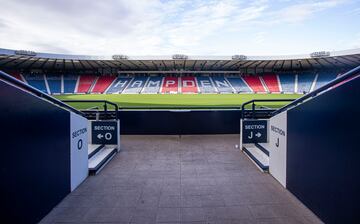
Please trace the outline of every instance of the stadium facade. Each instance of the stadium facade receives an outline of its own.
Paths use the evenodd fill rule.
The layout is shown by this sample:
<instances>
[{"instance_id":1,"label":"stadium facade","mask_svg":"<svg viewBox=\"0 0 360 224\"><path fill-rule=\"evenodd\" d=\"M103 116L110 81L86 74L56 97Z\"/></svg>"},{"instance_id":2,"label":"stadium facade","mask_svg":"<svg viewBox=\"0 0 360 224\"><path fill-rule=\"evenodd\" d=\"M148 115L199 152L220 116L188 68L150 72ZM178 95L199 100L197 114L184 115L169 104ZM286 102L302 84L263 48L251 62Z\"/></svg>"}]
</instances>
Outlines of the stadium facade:
<instances>
[{"instance_id":1,"label":"stadium facade","mask_svg":"<svg viewBox=\"0 0 360 224\"><path fill-rule=\"evenodd\" d=\"M178 54L170 56L130 56L122 55L100 56L71 55L40 53L31 51L0 49L0 69L46 93L53 94L81 94L92 93L121 94L194 93L307 93L315 90L334 79L343 73L360 64L360 49L328 52L322 51L301 55L271 56L247 56L243 55L223 56L190 56Z\"/></svg>"}]
</instances>

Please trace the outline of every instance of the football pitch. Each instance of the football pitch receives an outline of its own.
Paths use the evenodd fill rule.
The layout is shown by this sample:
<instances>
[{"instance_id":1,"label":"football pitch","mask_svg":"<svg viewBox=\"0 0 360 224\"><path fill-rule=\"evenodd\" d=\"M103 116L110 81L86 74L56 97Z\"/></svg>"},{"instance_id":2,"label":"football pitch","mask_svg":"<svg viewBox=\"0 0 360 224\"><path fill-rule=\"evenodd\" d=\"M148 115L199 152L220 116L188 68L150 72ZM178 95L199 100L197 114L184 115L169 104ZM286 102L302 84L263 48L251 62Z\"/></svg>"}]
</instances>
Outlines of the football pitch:
<instances>
[{"instance_id":1,"label":"football pitch","mask_svg":"<svg viewBox=\"0 0 360 224\"><path fill-rule=\"evenodd\" d=\"M60 95L55 97L60 100L106 100L118 104L119 108L141 108L145 109L158 108L184 108L201 107L205 108L228 107L239 107L246 102L255 99L296 99L302 96L301 94L85 94L83 95L76 94L72 95ZM72 106L78 109L87 109L98 106L101 110L103 104L99 103L68 103ZM271 108L278 108L290 103L288 102L269 102L267 103L259 103L256 105Z\"/></svg>"}]
</instances>

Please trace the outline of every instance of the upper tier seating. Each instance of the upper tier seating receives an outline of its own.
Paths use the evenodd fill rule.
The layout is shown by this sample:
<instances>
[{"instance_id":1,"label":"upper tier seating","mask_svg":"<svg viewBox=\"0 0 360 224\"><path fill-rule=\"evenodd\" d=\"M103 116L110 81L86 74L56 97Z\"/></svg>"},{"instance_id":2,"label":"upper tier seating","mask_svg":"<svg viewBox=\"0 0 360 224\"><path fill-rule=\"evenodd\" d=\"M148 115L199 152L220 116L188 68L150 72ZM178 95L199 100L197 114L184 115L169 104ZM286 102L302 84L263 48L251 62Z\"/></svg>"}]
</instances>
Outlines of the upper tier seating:
<instances>
[{"instance_id":1,"label":"upper tier seating","mask_svg":"<svg viewBox=\"0 0 360 224\"><path fill-rule=\"evenodd\" d=\"M131 78L125 77L118 77L111 85L107 91L107 93L120 93L124 90L131 80Z\"/></svg>"},{"instance_id":2,"label":"upper tier seating","mask_svg":"<svg viewBox=\"0 0 360 224\"><path fill-rule=\"evenodd\" d=\"M63 76L64 88L64 93L68 93L70 94L75 93L76 83L77 85L78 76L74 75L65 75Z\"/></svg>"},{"instance_id":3,"label":"upper tier seating","mask_svg":"<svg viewBox=\"0 0 360 224\"><path fill-rule=\"evenodd\" d=\"M282 88L282 91L286 93L294 93L295 91L295 75L292 73L282 73L284 74L279 74L280 83Z\"/></svg>"},{"instance_id":4,"label":"upper tier seating","mask_svg":"<svg viewBox=\"0 0 360 224\"><path fill-rule=\"evenodd\" d=\"M159 93L163 78L164 77L158 76L150 76L149 79L145 85L143 90L142 93L150 93L154 94Z\"/></svg>"},{"instance_id":5,"label":"upper tier seating","mask_svg":"<svg viewBox=\"0 0 360 224\"><path fill-rule=\"evenodd\" d=\"M224 77L225 76L213 76L215 77L211 77L213 81L215 86L218 90L218 92L223 93L232 93L234 92L231 86Z\"/></svg>"},{"instance_id":6,"label":"upper tier seating","mask_svg":"<svg viewBox=\"0 0 360 224\"><path fill-rule=\"evenodd\" d=\"M51 94L60 94L61 92L61 76L57 75L55 75L47 74L46 77L50 91Z\"/></svg>"},{"instance_id":7,"label":"upper tier seating","mask_svg":"<svg viewBox=\"0 0 360 224\"><path fill-rule=\"evenodd\" d=\"M96 79L96 76L92 75L81 75L79 81L77 92L80 93L87 93L89 92L91 87Z\"/></svg>"},{"instance_id":8,"label":"upper tier seating","mask_svg":"<svg viewBox=\"0 0 360 224\"><path fill-rule=\"evenodd\" d=\"M254 92L266 92L266 91L263 85L258 76L244 76L243 78Z\"/></svg>"},{"instance_id":9,"label":"upper tier seating","mask_svg":"<svg viewBox=\"0 0 360 224\"><path fill-rule=\"evenodd\" d=\"M270 92L280 92L279 84L278 80L277 75L273 74L266 74L262 77L267 87Z\"/></svg>"},{"instance_id":10,"label":"upper tier seating","mask_svg":"<svg viewBox=\"0 0 360 224\"><path fill-rule=\"evenodd\" d=\"M179 82L178 81L178 77L165 77L163 82L161 92L164 93L177 93L178 91Z\"/></svg>"},{"instance_id":11,"label":"upper tier seating","mask_svg":"<svg viewBox=\"0 0 360 224\"><path fill-rule=\"evenodd\" d=\"M241 77L227 77L227 79L229 82L233 87L236 91L238 93L251 93L252 91L243 80Z\"/></svg>"},{"instance_id":12,"label":"upper tier seating","mask_svg":"<svg viewBox=\"0 0 360 224\"><path fill-rule=\"evenodd\" d=\"M297 92L300 93L306 93L310 92L312 84L315 78L315 75L316 74L307 72L308 73L299 73L298 76L298 88Z\"/></svg>"},{"instance_id":13,"label":"upper tier seating","mask_svg":"<svg viewBox=\"0 0 360 224\"><path fill-rule=\"evenodd\" d=\"M136 76L136 77L132 79L128 86L126 88L122 93L126 93L124 94L131 93L140 93L140 92L143 88L148 78L147 76Z\"/></svg>"},{"instance_id":14,"label":"upper tier seating","mask_svg":"<svg viewBox=\"0 0 360 224\"><path fill-rule=\"evenodd\" d=\"M200 77L196 77L198 85L199 88L201 93L217 93L217 92L212 82L209 77L205 76L198 76Z\"/></svg>"},{"instance_id":15,"label":"upper tier seating","mask_svg":"<svg viewBox=\"0 0 360 224\"><path fill-rule=\"evenodd\" d=\"M37 75L31 74L26 74L24 77L28 84L34 87L43 92L48 93L45 82L44 77L45 76L41 74Z\"/></svg>"},{"instance_id":16,"label":"upper tier seating","mask_svg":"<svg viewBox=\"0 0 360 224\"><path fill-rule=\"evenodd\" d=\"M104 76L100 76L97 80L91 92L94 93L104 93L111 84L116 78L116 76L111 76L108 75Z\"/></svg>"},{"instance_id":17,"label":"upper tier seating","mask_svg":"<svg viewBox=\"0 0 360 224\"><path fill-rule=\"evenodd\" d=\"M317 89L323 86L333 80L336 79L336 78L338 74L337 72L330 71L328 72L322 72L318 74L318 77L316 81L315 88L316 89Z\"/></svg>"},{"instance_id":18,"label":"upper tier seating","mask_svg":"<svg viewBox=\"0 0 360 224\"><path fill-rule=\"evenodd\" d=\"M198 93L198 89L195 77L189 76L191 77L181 77L181 92L184 93Z\"/></svg>"}]
</instances>

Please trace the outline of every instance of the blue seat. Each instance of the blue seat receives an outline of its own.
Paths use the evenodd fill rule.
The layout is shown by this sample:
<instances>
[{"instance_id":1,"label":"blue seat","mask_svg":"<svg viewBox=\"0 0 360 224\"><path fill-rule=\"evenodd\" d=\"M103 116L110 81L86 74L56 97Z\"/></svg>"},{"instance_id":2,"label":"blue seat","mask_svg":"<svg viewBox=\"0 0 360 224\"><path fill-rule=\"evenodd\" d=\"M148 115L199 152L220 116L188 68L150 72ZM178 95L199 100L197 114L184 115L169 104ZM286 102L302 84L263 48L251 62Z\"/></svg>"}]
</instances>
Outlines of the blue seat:
<instances>
[{"instance_id":1,"label":"blue seat","mask_svg":"<svg viewBox=\"0 0 360 224\"><path fill-rule=\"evenodd\" d=\"M196 77L199 88L201 93L217 93L211 80L210 81L210 77L204 76L199 76L197 77Z\"/></svg>"},{"instance_id":2,"label":"blue seat","mask_svg":"<svg viewBox=\"0 0 360 224\"><path fill-rule=\"evenodd\" d=\"M45 82L44 77L42 74L25 74L24 77L28 84L41 91L45 93L48 93Z\"/></svg>"},{"instance_id":3,"label":"blue seat","mask_svg":"<svg viewBox=\"0 0 360 224\"><path fill-rule=\"evenodd\" d=\"M56 93L60 94L61 92L61 76L57 75L46 75L47 80L51 95L52 94Z\"/></svg>"},{"instance_id":4,"label":"blue seat","mask_svg":"<svg viewBox=\"0 0 360 224\"><path fill-rule=\"evenodd\" d=\"M107 92L108 93L121 93L127 86L131 80L131 78L125 77L118 77L112 84L109 88Z\"/></svg>"},{"instance_id":5,"label":"blue seat","mask_svg":"<svg viewBox=\"0 0 360 224\"><path fill-rule=\"evenodd\" d=\"M216 88L217 88L220 93L233 93L233 90L231 86L226 79L222 76L213 76L212 79Z\"/></svg>"},{"instance_id":6,"label":"blue seat","mask_svg":"<svg viewBox=\"0 0 360 224\"><path fill-rule=\"evenodd\" d=\"M75 91L76 84L78 79L78 76L72 75L65 75L63 76L64 84L64 93L74 93Z\"/></svg>"},{"instance_id":7,"label":"blue seat","mask_svg":"<svg viewBox=\"0 0 360 224\"><path fill-rule=\"evenodd\" d=\"M240 77L227 77L227 79L236 91L236 92L241 93L241 92L248 93L252 92L252 91L245 83Z\"/></svg>"},{"instance_id":8,"label":"blue seat","mask_svg":"<svg viewBox=\"0 0 360 224\"><path fill-rule=\"evenodd\" d=\"M124 90L122 93L140 93L140 92L143 88L148 78L147 76L136 76L138 77L134 77Z\"/></svg>"},{"instance_id":9,"label":"blue seat","mask_svg":"<svg viewBox=\"0 0 360 224\"><path fill-rule=\"evenodd\" d=\"M285 92L290 93L294 93L295 91L295 74L291 73L281 73L283 74L279 74L278 76L280 80L280 84L282 88L282 91Z\"/></svg>"},{"instance_id":10,"label":"blue seat","mask_svg":"<svg viewBox=\"0 0 360 224\"><path fill-rule=\"evenodd\" d=\"M299 73L298 76L298 93L306 93L310 92L312 84L315 78L315 74L313 73Z\"/></svg>"},{"instance_id":11,"label":"blue seat","mask_svg":"<svg viewBox=\"0 0 360 224\"><path fill-rule=\"evenodd\" d=\"M164 77L158 76L150 76L149 79L146 84L142 93L152 93L154 94L159 92L160 90L163 78Z\"/></svg>"},{"instance_id":12,"label":"blue seat","mask_svg":"<svg viewBox=\"0 0 360 224\"><path fill-rule=\"evenodd\" d=\"M331 72L322 72L318 74L318 77L316 82L315 89L317 89L323 86L333 80L337 78L338 73L333 71L329 71Z\"/></svg>"}]
</instances>

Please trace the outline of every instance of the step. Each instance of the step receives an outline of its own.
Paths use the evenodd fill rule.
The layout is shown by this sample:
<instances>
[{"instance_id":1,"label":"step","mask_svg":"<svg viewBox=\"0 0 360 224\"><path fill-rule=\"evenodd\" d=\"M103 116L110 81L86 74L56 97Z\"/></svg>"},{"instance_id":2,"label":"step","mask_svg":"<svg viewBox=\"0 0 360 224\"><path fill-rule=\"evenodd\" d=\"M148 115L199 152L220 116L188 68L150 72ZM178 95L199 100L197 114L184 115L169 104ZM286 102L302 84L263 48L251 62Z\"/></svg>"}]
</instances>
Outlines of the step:
<instances>
[{"instance_id":1,"label":"step","mask_svg":"<svg viewBox=\"0 0 360 224\"><path fill-rule=\"evenodd\" d=\"M268 156L269 156L269 151L265 148L268 147L268 144L260 143L255 143L256 148L257 147Z\"/></svg>"},{"instance_id":2,"label":"step","mask_svg":"<svg viewBox=\"0 0 360 224\"><path fill-rule=\"evenodd\" d=\"M94 144L89 144L88 147L88 157L89 159L93 156L104 147L104 145Z\"/></svg>"},{"instance_id":3,"label":"step","mask_svg":"<svg viewBox=\"0 0 360 224\"><path fill-rule=\"evenodd\" d=\"M89 159L89 174L92 175L96 175L110 160L114 157L117 152L117 151L116 147L104 147L100 150L94 155Z\"/></svg>"},{"instance_id":4,"label":"step","mask_svg":"<svg viewBox=\"0 0 360 224\"><path fill-rule=\"evenodd\" d=\"M269 156L265 153L259 148L254 144L244 144L243 146L243 150L246 155L263 171L266 172L268 172L269 168Z\"/></svg>"}]
</instances>

